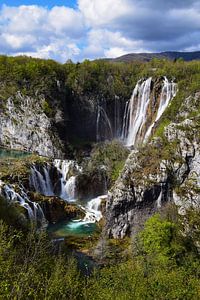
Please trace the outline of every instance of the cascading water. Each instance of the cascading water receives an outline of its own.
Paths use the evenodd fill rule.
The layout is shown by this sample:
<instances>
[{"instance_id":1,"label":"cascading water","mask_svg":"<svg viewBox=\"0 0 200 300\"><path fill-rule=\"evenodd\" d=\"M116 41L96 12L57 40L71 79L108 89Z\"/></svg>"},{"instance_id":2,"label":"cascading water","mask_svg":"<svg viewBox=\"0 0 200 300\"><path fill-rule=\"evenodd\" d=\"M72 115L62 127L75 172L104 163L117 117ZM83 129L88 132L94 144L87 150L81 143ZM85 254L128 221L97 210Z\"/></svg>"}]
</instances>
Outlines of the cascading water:
<instances>
[{"instance_id":1,"label":"cascading water","mask_svg":"<svg viewBox=\"0 0 200 300\"><path fill-rule=\"evenodd\" d=\"M45 164L44 166L33 166L30 177L30 183L35 190L48 196L52 194L59 197L64 200L71 202L77 201L76 205L80 207L85 214L84 218L80 220L72 220L70 223L69 221L59 224L61 225L55 224L55 228L52 228L53 225L50 226L50 231L55 234L61 236L81 234L91 234L96 228L95 223L99 221L103 217L100 209L101 201L107 198L107 196L100 196L96 198L91 200L84 205L80 204L79 203L76 198L76 179L77 175L81 173L82 170L75 161L55 159L52 165Z\"/></svg>"},{"instance_id":2,"label":"cascading water","mask_svg":"<svg viewBox=\"0 0 200 300\"><path fill-rule=\"evenodd\" d=\"M31 186L38 192L46 196L57 196L64 200L69 201L74 201L76 196L76 174L81 173L81 169L74 161L68 160L64 160L56 159L52 162L57 172L58 181L53 183L54 179L53 177L52 179L50 173L52 166L48 164L46 164L42 167L37 168L37 166L32 166L31 173L29 181Z\"/></svg>"},{"instance_id":3,"label":"cascading water","mask_svg":"<svg viewBox=\"0 0 200 300\"><path fill-rule=\"evenodd\" d=\"M164 77L162 89L161 94L157 96L155 103L159 103L158 106L156 115L155 119L151 114L153 104L151 98L151 92L153 89L153 82L151 77L146 80L139 80L135 87L129 103L127 101L124 114L122 130L122 134L121 138L127 146L132 146L132 145L136 147L146 141L147 141L155 124L160 118L167 107L170 101L175 97L177 90L177 84L169 81L166 77Z\"/></svg>"},{"instance_id":4,"label":"cascading water","mask_svg":"<svg viewBox=\"0 0 200 300\"><path fill-rule=\"evenodd\" d=\"M96 141L98 142L104 140L109 140L113 138L113 131L111 123L109 118L106 112L102 106L98 105L97 113L96 130Z\"/></svg>"},{"instance_id":5,"label":"cascading water","mask_svg":"<svg viewBox=\"0 0 200 300\"><path fill-rule=\"evenodd\" d=\"M49 170L49 165L46 165L42 167L42 172L38 170L36 166L34 164L31 168L31 175L29 179L30 179L30 186L33 186L35 190L36 191L46 196L52 196L54 195L52 182L51 181L49 173L50 169Z\"/></svg>"},{"instance_id":6,"label":"cascading water","mask_svg":"<svg viewBox=\"0 0 200 300\"><path fill-rule=\"evenodd\" d=\"M139 141L140 135L139 135L145 122L148 105L150 100L151 84L152 79L151 77L141 83L141 81L138 82L134 90L131 98L129 104L127 111L128 117L125 117L125 124L123 125L124 131L124 135L122 138L126 140L126 145L129 146L134 145Z\"/></svg>"},{"instance_id":7,"label":"cascading water","mask_svg":"<svg viewBox=\"0 0 200 300\"><path fill-rule=\"evenodd\" d=\"M60 180L61 188L61 190L59 196L61 198L64 200L71 201L75 201L76 193L76 175L73 174L77 174L81 172L81 168L73 161L68 161L56 159L55 161L54 159L54 166L55 166L62 176ZM69 173L71 172L72 174Z\"/></svg>"},{"instance_id":8,"label":"cascading water","mask_svg":"<svg viewBox=\"0 0 200 300\"><path fill-rule=\"evenodd\" d=\"M86 207L86 213L85 217L83 221L88 223L92 223L100 221L101 217L102 219L102 214L100 209L101 201L107 199L107 195L101 195L103 196L98 196L98 197L93 199L89 201Z\"/></svg>"},{"instance_id":9,"label":"cascading water","mask_svg":"<svg viewBox=\"0 0 200 300\"><path fill-rule=\"evenodd\" d=\"M42 209L38 203L34 202L31 201L28 196L23 187L19 187L20 191L18 192L16 192L13 186L5 184L4 185L2 181L0 184L0 192L5 198L9 203L17 203L22 207L26 209L28 216L28 218L32 221L40 221L41 224L44 225L47 223L43 212Z\"/></svg>"},{"instance_id":10,"label":"cascading water","mask_svg":"<svg viewBox=\"0 0 200 300\"><path fill-rule=\"evenodd\" d=\"M115 95L115 99L114 112L114 137L116 138L120 138L121 128L121 124L120 111L121 107L120 103L120 99L119 97Z\"/></svg>"},{"instance_id":11,"label":"cascading water","mask_svg":"<svg viewBox=\"0 0 200 300\"><path fill-rule=\"evenodd\" d=\"M160 98L160 101L159 106L157 112L156 118L155 120L148 129L144 138L144 142L147 141L150 135L152 130L156 123L160 118L169 104L172 99L176 96L177 90L177 84L172 81L173 82L169 82L169 80L165 77L164 76L164 81Z\"/></svg>"},{"instance_id":12,"label":"cascading water","mask_svg":"<svg viewBox=\"0 0 200 300\"><path fill-rule=\"evenodd\" d=\"M81 220L74 220L68 224L68 228L72 230L77 229L78 227L93 223L99 222L100 221L102 217L102 213L100 209L101 203L102 201L107 199L107 195L101 195L103 196L99 196L91 200L87 203L86 207L81 206L81 207L85 212L85 217Z\"/></svg>"}]
</instances>

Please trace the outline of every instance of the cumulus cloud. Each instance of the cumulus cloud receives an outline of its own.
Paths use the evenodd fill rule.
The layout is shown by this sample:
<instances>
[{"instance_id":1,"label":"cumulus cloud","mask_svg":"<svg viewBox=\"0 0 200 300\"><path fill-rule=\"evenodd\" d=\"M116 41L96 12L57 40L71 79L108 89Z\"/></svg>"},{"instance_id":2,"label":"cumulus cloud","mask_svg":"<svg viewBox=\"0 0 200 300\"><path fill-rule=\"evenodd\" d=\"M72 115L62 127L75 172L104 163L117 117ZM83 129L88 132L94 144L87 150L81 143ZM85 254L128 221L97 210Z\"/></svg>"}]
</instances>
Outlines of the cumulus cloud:
<instances>
[{"instance_id":1,"label":"cumulus cloud","mask_svg":"<svg viewBox=\"0 0 200 300\"><path fill-rule=\"evenodd\" d=\"M22 54L49 58L53 58L62 62L70 58L75 61L87 58L108 57L113 57L132 52L143 52L173 50L200 50L200 4L199 0L77 0L77 4L76 8L72 8L65 6L56 6L50 9L36 5L12 7L4 5L0 8L0 47L2 52L13 55Z\"/></svg>"},{"instance_id":2,"label":"cumulus cloud","mask_svg":"<svg viewBox=\"0 0 200 300\"><path fill-rule=\"evenodd\" d=\"M88 57L93 57L91 58L100 57L109 57L111 58L126 54L132 52L139 52L144 50L142 47L142 41L139 40L137 41L126 38L119 32L114 32L104 29L93 29L88 32L87 46L83 51L82 55Z\"/></svg>"},{"instance_id":3,"label":"cumulus cloud","mask_svg":"<svg viewBox=\"0 0 200 300\"><path fill-rule=\"evenodd\" d=\"M122 16L125 16L130 13L130 6L132 10L133 9L133 5L126 0L79 0L78 2L79 8L88 24L93 27L98 26L96 27L108 25L107 26L114 21Z\"/></svg>"},{"instance_id":4,"label":"cumulus cloud","mask_svg":"<svg viewBox=\"0 0 200 300\"><path fill-rule=\"evenodd\" d=\"M91 28L99 29L105 28L111 32L118 32L126 39L130 40L139 45L135 52L140 51L141 47L146 51L180 50L183 50L191 46L194 40L194 35L200 37L200 4L198 0L116 0L96 0L92 1L88 0L79 0L79 7ZM132 52L135 51L133 46ZM120 45L117 46L121 49Z\"/></svg>"},{"instance_id":5,"label":"cumulus cloud","mask_svg":"<svg viewBox=\"0 0 200 300\"><path fill-rule=\"evenodd\" d=\"M75 58L79 55L80 51L78 44L83 38L85 33L84 22L82 15L80 12L71 8L63 7L54 7L50 10L36 5L27 6L11 7L4 5L0 12L0 18L1 22L0 31L0 44L1 50L5 53L14 55L23 54L45 58L53 58L62 61L64 61L69 58Z\"/></svg>"}]
</instances>

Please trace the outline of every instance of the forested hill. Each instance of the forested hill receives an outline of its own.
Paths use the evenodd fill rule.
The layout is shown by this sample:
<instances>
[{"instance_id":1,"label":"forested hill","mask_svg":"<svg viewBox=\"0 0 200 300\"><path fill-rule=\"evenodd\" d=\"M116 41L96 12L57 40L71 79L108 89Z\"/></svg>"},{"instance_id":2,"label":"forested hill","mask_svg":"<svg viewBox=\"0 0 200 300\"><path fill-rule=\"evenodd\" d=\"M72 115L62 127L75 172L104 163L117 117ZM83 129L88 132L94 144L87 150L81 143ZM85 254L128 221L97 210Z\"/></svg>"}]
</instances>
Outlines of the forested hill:
<instances>
[{"instance_id":1,"label":"forested hill","mask_svg":"<svg viewBox=\"0 0 200 300\"><path fill-rule=\"evenodd\" d=\"M200 300L200 112L200 61L153 59L149 62L135 61L128 63L116 63L99 60L60 64L53 61L24 57L14 57L0 56L0 144L3 148L21 150L17 152L1 149L0 156L0 299L89 300L142 300L146 299L179 300ZM83 235L79 230L85 224ZM50 231L50 225L54 226L55 231ZM94 227L92 233L87 230ZM47 223L49 227L45 234Z\"/></svg>"},{"instance_id":2,"label":"forested hill","mask_svg":"<svg viewBox=\"0 0 200 300\"><path fill-rule=\"evenodd\" d=\"M173 60L182 59L186 61L199 60L200 58L200 51L192 52L181 52L169 51L165 51L167 52L155 53L132 53L121 56L113 59L108 59L115 62L124 62L141 61L146 62L150 61L155 58L160 59L166 59Z\"/></svg>"}]
</instances>

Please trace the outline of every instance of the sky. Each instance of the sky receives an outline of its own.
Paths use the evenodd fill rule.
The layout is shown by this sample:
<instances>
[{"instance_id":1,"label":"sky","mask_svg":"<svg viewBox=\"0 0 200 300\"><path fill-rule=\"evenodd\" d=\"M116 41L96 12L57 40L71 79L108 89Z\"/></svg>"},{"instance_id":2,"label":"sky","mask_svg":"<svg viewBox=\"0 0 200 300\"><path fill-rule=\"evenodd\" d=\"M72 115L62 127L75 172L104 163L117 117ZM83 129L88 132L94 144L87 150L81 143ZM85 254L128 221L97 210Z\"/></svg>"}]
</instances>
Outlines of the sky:
<instances>
[{"instance_id":1,"label":"sky","mask_svg":"<svg viewBox=\"0 0 200 300\"><path fill-rule=\"evenodd\" d=\"M54 59L63 63L69 59L75 62L85 60L83 59L108 58L117 57L128 53L172 51L196 51L200 50L200 0L52 0L48 1L36 0L0 0L0 53L10 55L26 55L36 57Z\"/></svg>"}]
</instances>

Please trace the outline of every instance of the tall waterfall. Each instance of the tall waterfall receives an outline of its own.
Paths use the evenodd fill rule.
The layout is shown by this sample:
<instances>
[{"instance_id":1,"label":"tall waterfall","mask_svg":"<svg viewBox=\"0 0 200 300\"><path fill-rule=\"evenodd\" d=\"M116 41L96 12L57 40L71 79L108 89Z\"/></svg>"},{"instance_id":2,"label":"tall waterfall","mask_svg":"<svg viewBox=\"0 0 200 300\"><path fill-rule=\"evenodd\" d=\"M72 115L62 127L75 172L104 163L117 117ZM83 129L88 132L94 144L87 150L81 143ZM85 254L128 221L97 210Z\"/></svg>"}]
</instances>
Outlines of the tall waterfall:
<instances>
[{"instance_id":1,"label":"tall waterfall","mask_svg":"<svg viewBox=\"0 0 200 300\"><path fill-rule=\"evenodd\" d=\"M120 138L122 122L121 121L121 106L120 99L119 97L115 95L115 99L114 112L114 137L116 138Z\"/></svg>"},{"instance_id":2,"label":"tall waterfall","mask_svg":"<svg viewBox=\"0 0 200 300\"><path fill-rule=\"evenodd\" d=\"M45 164L44 166L40 167L33 165L31 169L31 174L29 180L30 184L34 189L36 191L46 196L57 196L64 200L69 201L74 201L76 196L76 175L81 172L81 168L72 160L64 160L56 159L53 161L53 165ZM51 176L50 172L53 166L58 174ZM53 177L57 177L56 179Z\"/></svg>"},{"instance_id":3,"label":"tall waterfall","mask_svg":"<svg viewBox=\"0 0 200 300\"><path fill-rule=\"evenodd\" d=\"M98 142L104 140L109 140L113 138L113 131L112 127L111 122L105 110L102 106L98 105L97 113L96 128L96 141Z\"/></svg>"},{"instance_id":4,"label":"tall waterfall","mask_svg":"<svg viewBox=\"0 0 200 300\"><path fill-rule=\"evenodd\" d=\"M5 184L2 182L0 182L0 194L5 197L6 200L10 203L17 203L27 211L28 219L36 221L40 221L41 225L44 225L46 222L46 220L43 212L42 209L38 203L34 202L31 201L28 196L23 187L19 187L19 192L16 192L14 186Z\"/></svg>"},{"instance_id":5,"label":"tall waterfall","mask_svg":"<svg viewBox=\"0 0 200 300\"><path fill-rule=\"evenodd\" d=\"M135 145L136 141L136 139L138 140L139 139L139 135L142 129L146 119L146 115L149 102L150 101L151 85L152 78L151 77L141 83L141 81L138 82L134 90L128 106L126 114L127 114L123 128L125 128L125 131L123 133L124 137L122 138L126 140L126 145L128 146Z\"/></svg>"},{"instance_id":6,"label":"tall waterfall","mask_svg":"<svg viewBox=\"0 0 200 300\"><path fill-rule=\"evenodd\" d=\"M164 80L160 98L159 106L157 112L156 118L155 120L148 129L144 138L144 141L147 141L150 135L153 128L156 123L160 118L169 104L172 99L176 96L177 90L177 84L172 81L173 82L169 82L169 80L165 77L164 76Z\"/></svg>"},{"instance_id":7,"label":"tall waterfall","mask_svg":"<svg viewBox=\"0 0 200 300\"><path fill-rule=\"evenodd\" d=\"M127 146L136 146L146 141L149 137L153 128L162 115L171 100L176 95L177 89L177 85L173 81L169 82L169 81L165 76L163 81L160 95L153 95L154 83L151 77L145 80L139 80L135 87L132 95L130 101L126 103L123 121L122 132L122 139ZM154 111L156 111L156 116L154 112Z\"/></svg>"}]
</instances>

